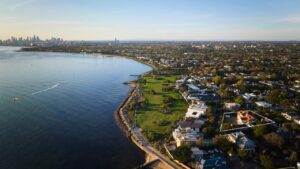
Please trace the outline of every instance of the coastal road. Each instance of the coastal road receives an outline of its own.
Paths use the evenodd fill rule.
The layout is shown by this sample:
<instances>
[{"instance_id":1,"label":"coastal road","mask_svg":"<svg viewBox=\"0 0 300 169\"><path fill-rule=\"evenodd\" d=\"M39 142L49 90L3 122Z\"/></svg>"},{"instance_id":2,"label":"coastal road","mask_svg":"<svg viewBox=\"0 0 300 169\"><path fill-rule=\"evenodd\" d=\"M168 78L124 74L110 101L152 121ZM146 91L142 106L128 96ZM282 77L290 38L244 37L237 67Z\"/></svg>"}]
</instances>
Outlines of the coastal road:
<instances>
[{"instance_id":1,"label":"coastal road","mask_svg":"<svg viewBox=\"0 0 300 169\"><path fill-rule=\"evenodd\" d=\"M125 125L129 130L131 134L131 136L136 145L146 152L146 153L155 157L158 159L167 166L169 167L165 169L179 169L183 167L180 167L174 162L163 155L152 147L151 146L151 145L143 136L140 130L136 126L136 124L135 124L131 126L129 121L126 115L126 110L122 109L125 107L127 107L128 103L133 99L137 99L139 95L139 86L137 85L124 103L119 109L119 114L122 120Z\"/></svg>"},{"instance_id":2,"label":"coastal road","mask_svg":"<svg viewBox=\"0 0 300 169\"><path fill-rule=\"evenodd\" d=\"M170 166L170 167L174 169L178 169L182 168L180 167L175 163L169 159L167 158L159 152L157 151L146 141L141 133L138 128L135 127L131 129L132 133L132 136L138 140L135 141L138 141L146 152L155 156L163 162Z\"/></svg>"}]
</instances>

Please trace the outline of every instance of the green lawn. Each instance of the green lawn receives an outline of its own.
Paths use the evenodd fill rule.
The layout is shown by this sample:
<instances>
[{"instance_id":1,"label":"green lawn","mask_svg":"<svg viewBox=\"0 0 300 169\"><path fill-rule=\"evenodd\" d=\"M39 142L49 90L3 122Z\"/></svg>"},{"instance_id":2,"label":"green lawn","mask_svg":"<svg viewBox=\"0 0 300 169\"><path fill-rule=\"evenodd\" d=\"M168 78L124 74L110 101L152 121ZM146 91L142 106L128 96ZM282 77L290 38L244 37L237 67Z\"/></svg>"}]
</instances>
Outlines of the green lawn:
<instances>
[{"instance_id":1,"label":"green lawn","mask_svg":"<svg viewBox=\"0 0 300 169\"><path fill-rule=\"evenodd\" d=\"M137 115L137 125L145 131L147 131L159 134L170 134L171 130L170 129L175 126L179 119L183 117L187 109L187 104L178 92L174 90L167 92L162 91L162 87L170 86L174 84L176 80L176 76L158 76L154 77L150 75L142 78L147 80L146 84L141 83L143 95L147 100L147 108L140 110L138 110ZM165 114L159 111L164 104L162 99L167 96L171 97L174 99L173 103L170 107L172 111L168 114ZM160 125L156 123L163 120L168 122L166 125ZM150 93L151 89L155 91L155 94Z\"/></svg>"}]
</instances>

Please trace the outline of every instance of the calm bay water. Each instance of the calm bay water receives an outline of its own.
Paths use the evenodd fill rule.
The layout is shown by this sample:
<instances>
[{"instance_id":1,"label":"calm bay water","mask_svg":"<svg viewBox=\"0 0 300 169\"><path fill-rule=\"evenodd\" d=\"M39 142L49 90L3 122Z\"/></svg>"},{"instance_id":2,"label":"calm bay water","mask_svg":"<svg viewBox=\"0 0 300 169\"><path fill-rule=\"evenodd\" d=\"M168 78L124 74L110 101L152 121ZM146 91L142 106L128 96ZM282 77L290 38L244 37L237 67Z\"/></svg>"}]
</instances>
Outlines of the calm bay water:
<instances>
[{"instance_id":1,"label":"calm bay water","mask_svg":"<svg viewBox=\"0 0 300 169\"><path fill-rule=\"evenodd\" d=\"M125 58L96 56L86 56L75 54L32 52L15 52L19 48L5 47L0 47L0 169L98 169L103 168L108 169L113 168L128 169L142 163L144 159L144 154L124 136L122 132L115 123L113 112L130 91L130 87L122 84L123 82L134 79L130 74L139 74L148 71L150 67Z\"/></svg>"}]
</instances>

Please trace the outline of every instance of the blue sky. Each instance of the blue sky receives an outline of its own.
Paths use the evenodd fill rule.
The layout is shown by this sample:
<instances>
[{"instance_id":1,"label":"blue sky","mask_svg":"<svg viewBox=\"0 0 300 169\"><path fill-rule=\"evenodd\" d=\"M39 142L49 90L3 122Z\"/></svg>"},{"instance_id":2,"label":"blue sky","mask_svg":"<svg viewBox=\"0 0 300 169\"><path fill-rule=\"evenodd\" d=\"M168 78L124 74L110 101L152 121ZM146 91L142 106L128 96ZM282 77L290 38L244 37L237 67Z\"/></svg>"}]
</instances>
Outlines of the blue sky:
<instances>
[{"instance_id":1,"label":"blue sky","mask_svg":"<svg viewBox=\"0 0 300 169\"><path fill-rule=\"evenodd\" d=\"M123 40L300 40L300 0L188 0L78 0L0 0L0 39L8 38L11 36L23 36L38 35L44 38L55 36L70 40L108 40L116 38Z\"/></svg>"}]
</instances>

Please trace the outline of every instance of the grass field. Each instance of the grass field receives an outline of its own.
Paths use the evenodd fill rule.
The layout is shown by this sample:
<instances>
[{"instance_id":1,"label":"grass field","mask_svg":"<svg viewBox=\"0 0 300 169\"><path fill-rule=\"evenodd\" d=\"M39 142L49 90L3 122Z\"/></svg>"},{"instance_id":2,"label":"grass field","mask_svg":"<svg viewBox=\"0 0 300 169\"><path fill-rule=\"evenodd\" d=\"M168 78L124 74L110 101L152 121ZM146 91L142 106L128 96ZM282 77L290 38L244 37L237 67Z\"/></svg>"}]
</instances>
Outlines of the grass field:
<instances>
[{"instance_id":1,"label":"grass field","mask_svg":"<svg viewBox=\"0 0 300 169\"><path fill-rule=\"evenodd\" d=\"M187 109L187 104L178 92L174 90L166 92L167 91L163 91L163 87L171 86L176 82L176 76L156 76L154 77L150 75L142 78L148 81L145 83L141 83L143 96L147 99L147 107L138 111L137 114L137 125L145 131L147 131L158 134L170 134L172 126L175 126L179 119L183 117ZM160 111L164 104L163 99L168 96L174 99L171 105L171 113L166 114ZM163 125L159 125L158 122L163 121L166 123ZM155 91L154 95L151 91Z\"/></svg>"}]
</instances>

